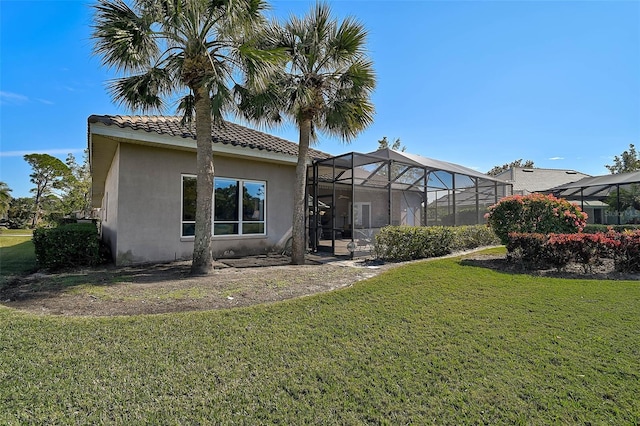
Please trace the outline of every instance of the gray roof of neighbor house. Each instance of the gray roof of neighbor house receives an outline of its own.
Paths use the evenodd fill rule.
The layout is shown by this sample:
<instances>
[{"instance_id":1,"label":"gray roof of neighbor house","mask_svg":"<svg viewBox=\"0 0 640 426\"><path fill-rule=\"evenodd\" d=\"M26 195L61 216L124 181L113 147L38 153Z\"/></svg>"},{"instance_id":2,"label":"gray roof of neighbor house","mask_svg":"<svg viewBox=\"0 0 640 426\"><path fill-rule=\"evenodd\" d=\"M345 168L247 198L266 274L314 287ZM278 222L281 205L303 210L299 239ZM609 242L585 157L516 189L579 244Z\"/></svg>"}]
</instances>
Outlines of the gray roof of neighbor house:
<instances>
[{"instance_id":1,"label":"gray roof of neighbor house","mask_svg":"<svg viewBox=\"0 0 640 426\"><path fill-rule=\"evenodd\" d=\"M230 145L252 149L263 150L295 156L298 154L298 144L257 130L226 121L224 127L212 127L213 144ZM182 118L178 116L133 116L111 115L91 115L88 119L88 123L102 123L108 126L114 125L123 128L127 128L162 135L192 139L196 140L195 122L182 124ZM309 149L309 157L316 159L328 158L330 155L314 149Z\"/></svg>"},{"instance_id":2,"label":"gray roof of neighbor house","mask_svg":"<svg viewBox=\"0 0 640 426\"><path fill-rule=\"evenodd\" d=\"M589 176L589 175L573 170L557 169L529 168L515 167L498 174L496 177L507 181L513 184L513 193L525 195L531 193L545 191L563 184L574 182Z\"/></svg>"}]
</instances>

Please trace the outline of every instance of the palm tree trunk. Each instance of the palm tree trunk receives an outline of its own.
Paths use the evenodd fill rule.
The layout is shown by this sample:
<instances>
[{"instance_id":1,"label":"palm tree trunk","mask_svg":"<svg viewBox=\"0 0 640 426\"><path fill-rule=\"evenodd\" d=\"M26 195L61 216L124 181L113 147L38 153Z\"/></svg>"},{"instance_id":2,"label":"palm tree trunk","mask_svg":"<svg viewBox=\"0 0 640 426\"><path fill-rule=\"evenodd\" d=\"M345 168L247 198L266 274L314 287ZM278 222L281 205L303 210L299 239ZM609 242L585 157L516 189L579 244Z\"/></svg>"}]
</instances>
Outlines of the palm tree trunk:
<instances>
[{"instance_id":1,"label":"palm tree trunk","mask_svg":"<svg viewBox=\"0 0 640 426\"><path fill-rule=\"evenodd\" d=\"M305 239L306 217L307 210L305 192L306 194L307 174L307 157L310 143L311 123L310 119L305 119L300 123L299 132L299 137L298 158L296 168L296 177L294 187L294 196L292 253L291 263L295 265L301 265L305 263L305 256L306 248Z\"/></svg>"},{"instance_id":2,"label":"palm tree trunk","mask_svg":"<svg viewBox=\"0 0 640 426\"><path fill-rule=\"evenodd\" d=\"M212 121L208 89L203 85L195 88L195 111L197 151L197 184L196 188L197 194L195 226L195 236L193 258L191 270L191 274L208 274L213 268L213 259L212 252L213 248L212 231L212 205L214 172L212 138Z\"/></svg>"}]
</instances>

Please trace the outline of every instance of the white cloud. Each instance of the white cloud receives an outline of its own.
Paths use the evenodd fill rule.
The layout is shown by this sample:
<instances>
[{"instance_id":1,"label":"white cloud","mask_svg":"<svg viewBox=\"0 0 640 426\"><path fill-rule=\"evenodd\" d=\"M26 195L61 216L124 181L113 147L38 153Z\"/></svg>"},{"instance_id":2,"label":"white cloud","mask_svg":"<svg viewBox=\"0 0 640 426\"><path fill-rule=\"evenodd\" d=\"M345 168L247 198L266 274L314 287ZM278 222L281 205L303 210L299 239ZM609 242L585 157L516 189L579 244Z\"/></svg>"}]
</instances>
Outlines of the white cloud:
<instances>
[{"instance_id":1,"label":"white cloud","mask_svg":"<svg viewBox=\"0 0 640 426\"><path fill-rule=\"evenodd\" d=\"M552 161L560 160L564 160L564 157L552 157L550 158L548 159Z\"/></svg>"},{"instance_id":2,"label":"white cloud","mask_svg":"<svg viewBox=\"0 0 640 426\"><path fill-rule=\"evenodd\" d=\"M37 98L36 99L36 100L43 104L48 105L54 105L54 102L45 99Z\"/></svg>"},{"instance_id":3,"label":"white cloud","mask_svg":"<svg viewBox=\"0 0 640 426\"><path fill-rule=\"evenodd\" d=\"M9 151L0 151L0 157L22 157L22 156L34 153L39 153L52 155L63 154L75 153L79 153L84 151L84 149L76 148L63 148L61 149L49 149L41 150L37 149L31 150Z\"/></svg>"},{"instance_id":4,"label":"white cloud","mask_svg":"<svg viewBox=\"0 0 640 426\"><path fill-rule=\"evenodd\" d=\"M28 97L23 95L10 92L0 91L0 104L12 104L17 105L25 103L29 101Z\"/></svg>"}]
</instances>

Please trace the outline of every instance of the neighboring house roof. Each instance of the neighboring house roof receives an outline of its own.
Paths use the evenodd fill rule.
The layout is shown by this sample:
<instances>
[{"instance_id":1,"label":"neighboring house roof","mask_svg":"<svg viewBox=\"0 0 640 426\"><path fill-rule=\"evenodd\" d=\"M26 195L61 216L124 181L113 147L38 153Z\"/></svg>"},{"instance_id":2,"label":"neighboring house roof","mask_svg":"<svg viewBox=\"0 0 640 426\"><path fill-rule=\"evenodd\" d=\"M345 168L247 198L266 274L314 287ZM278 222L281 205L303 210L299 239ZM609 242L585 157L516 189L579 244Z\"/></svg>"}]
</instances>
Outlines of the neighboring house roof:
<instances>
[{"instance_id":1,"label":"neighboring house roof","mask_svg":"<svg viewBox=\"0 0 640 426\"><path fill-rule=\"evenodd\" d=\"M574 182L589 176L589 175L573 170L532 168L514 167L496 175L497 178L502 179L513 184L513 193L516 194L526 195L535 192L542 192L567 183Z\"/></svg>"},{"instance_id":2,"label":"neighboring house roof","mask_svg":"<svg viewBox=\"0 0 640 426\"><path fill-rule=\"evenodd\" d=\"M227 121L223 127L212 126L212 134L214 144L232 145L251 149L262 150L297 156L298 152L298 145L293 142L243 126ZM133 130L139 130L149 133L155 133L168 136L192 139L196 140L195 122L181 124L182 118L178 116L132 116L110 115L91 115L88 119L89 123L101 123L109 126L114 125L120 128L129 128ZM309 158L327 158L331 155L314 149L309 149Z\"/></svg>"},{"instance_id":3,"label":"neighboring house roof","mask_svg":"<svg viewBox=\"0 0 640 426\"><path fill-rule=\"evenodd\" d=\"M91 115L88 119L88 140L92 178L92 197L93 207L99 207L110 166L120 142L158 147L168 149L183 150L196 152L196 140L195 123L182 124L180 116L132 116L110 115ZM249 159L257 161L272 162L295 165L297 161L298 144L275 136L227 121L224 126L212 128L214 154ZM309 149L308 160L329 158L329 154L313 149Z\"/></svg>"}]
</instances>

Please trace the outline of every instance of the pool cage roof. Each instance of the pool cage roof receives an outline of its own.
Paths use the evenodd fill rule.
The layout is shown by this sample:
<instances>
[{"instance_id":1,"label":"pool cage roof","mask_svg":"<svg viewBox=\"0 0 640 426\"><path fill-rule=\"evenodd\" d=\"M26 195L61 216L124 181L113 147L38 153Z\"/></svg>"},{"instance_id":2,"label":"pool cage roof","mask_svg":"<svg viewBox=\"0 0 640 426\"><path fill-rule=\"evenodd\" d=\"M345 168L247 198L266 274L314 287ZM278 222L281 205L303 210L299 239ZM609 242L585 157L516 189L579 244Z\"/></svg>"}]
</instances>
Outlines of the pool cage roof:
<instances>
[{"instance_id":1,"label":"pool cage roof","mask_svg":"<svg viewBox=\"0 0 640 426\"><path fill-rule=\"evenodd\" d=\"M442 172L459 175L467 178L465 182L472 180L479 185L484 186L497 184L501 186L511 185L507 182L460 165L404 152L400 152L389 149L381 149L370 153L361 153L353 152L334 157L315 161L314 165L319 167L317 179L322 182L347 181L353 180L355 185L370 186L381 186L388 187L391 183L391 188L405 190L413 188L417 190L424 189L424 176L428 178L428 187L453 190L471 186L462 183L458 185L451 179L445 180L433 173ZM384 168L392 163L397 167L389 173ZM330 167L336 173L331 173Z\"/></svg>"},{"instance_id":2,"label":"pool cage roof","mask_svg":"<svg viewBox=\"0 0 640 426\"><path fill-rule=\"evenodd\" d=\"M588 177L579 180L575 182L564 184L546 191L552 193L556 196L572 200L598 200L602 201L608 197L612 192L616 191L622 186L636 184L640 184L640 171L625 173Z\"/></svg>"},{"instance_id":3,"label":"pool cage roof","mask_svg":"<svg viewBox=\"0 0 640 426\"><path fill-rule=\"evenodd\" d=\"M352 152L329 158L315 161L315 164L334 167L345 170L364 166L375 163L386 162L392 162L412 167L423 168L429 171L442 171L464 175L502 184L506 184L506 181L489 176L467 167L445 161L436 160L418 155L405 152L400 152L385 148L366 154L356 152ZM343 178L350 177L349 175L345 176L343 172ZM354 175L357 180L358 175Z\"/></svg>"}]
</instances>

